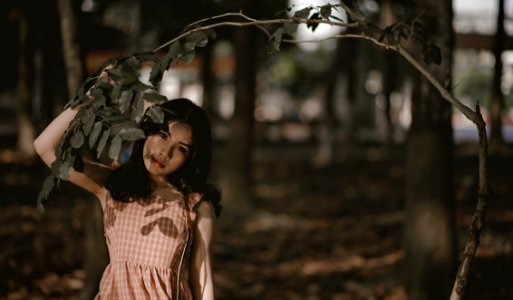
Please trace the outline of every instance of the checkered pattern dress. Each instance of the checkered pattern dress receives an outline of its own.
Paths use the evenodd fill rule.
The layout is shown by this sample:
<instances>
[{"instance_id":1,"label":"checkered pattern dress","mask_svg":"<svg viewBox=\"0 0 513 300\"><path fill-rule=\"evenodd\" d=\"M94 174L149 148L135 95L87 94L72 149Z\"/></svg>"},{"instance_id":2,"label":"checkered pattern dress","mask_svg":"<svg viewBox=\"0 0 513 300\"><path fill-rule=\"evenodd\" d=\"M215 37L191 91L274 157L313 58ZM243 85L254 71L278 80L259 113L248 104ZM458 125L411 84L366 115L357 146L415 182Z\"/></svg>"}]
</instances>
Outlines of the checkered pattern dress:
<instances>
[{"instance_id":1,"label":"checkered pattern dress","mask_svg":"<svg viewBox=\"0 0 513 300\"><path fill-rule=\"evenodd\" d=\"M147 199L130 202L124 202L116 201L108 197L102 203L104 215L104 227L110 258L110 263L104 271L96 299L192 299L188 278L190 245L192 244L193 231L196 218L195 207L202 197L198 194L192 194L186 200L182 195L177 193L172 199L164 199L158 196Z\"/></svg>"}]
</instances>

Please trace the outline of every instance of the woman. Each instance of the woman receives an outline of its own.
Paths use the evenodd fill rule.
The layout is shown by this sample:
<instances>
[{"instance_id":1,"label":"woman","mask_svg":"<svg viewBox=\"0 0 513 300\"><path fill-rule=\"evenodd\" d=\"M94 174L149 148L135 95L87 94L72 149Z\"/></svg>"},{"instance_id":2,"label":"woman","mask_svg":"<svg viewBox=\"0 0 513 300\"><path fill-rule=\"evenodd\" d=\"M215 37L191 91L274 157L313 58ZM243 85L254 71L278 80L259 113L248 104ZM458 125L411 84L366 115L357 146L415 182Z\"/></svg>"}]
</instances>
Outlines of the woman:
<instances>
[{"instance_id":1,"label":"woman","mask_svg":"<svg viewBox=\"0 0 513 300\"><path fill-rule=\"evenodd\" d=\"M218 189L206 183L211 161L211 136L209 123L204 111L187 99L175 99L160 105L164 115L164 123L156 124L148 117L144 118L140 125L147 137L135 143L129 161L112 171L92 163L86 163L83 173L70 169L69 181L94 194L100 201L103 209L105 234L110 256L110 263L104 272L96 299L214 299L211 257L214 220L220 209L219 202L220 194ZM56 160L55 151L68 126L78 111L77 107L65 110L44 130L34 143L37 152L49 167Z\"/></svg>"}]
</instances>

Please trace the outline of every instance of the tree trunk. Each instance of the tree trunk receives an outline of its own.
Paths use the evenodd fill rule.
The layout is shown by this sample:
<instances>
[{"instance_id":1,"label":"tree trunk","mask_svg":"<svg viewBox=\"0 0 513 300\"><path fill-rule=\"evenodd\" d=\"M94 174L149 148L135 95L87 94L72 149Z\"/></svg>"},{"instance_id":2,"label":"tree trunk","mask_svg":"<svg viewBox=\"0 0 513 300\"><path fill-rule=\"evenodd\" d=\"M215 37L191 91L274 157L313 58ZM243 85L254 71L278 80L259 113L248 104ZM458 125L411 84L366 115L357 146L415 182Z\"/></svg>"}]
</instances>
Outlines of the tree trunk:
<instances>
[{"instance_id":1,"label":"tree trunk","mask_svg":"<svg viewBox=\"0 0 513 300\"><path fill-rule=\"evenodd\" d=\"M235 94L235 106L234 113L229 125L229 137L226 143L225 148L226 159L223 166L221 182L221 187L223 191L223 198L226 215L229 219L234 216L248 213L251 206L250 197L252 149L254 121L254 115L256 80L256 43L255 38L256 34L250 31L255 29L236 29L234 39L235 47L236 67L234 83L236 91Z\"/></svg>"},{"instance_id":2,"label":"tree trunk","mask_svg":"<svg viewBox=\"0 0 513 300\"><path fill-rule=\"evenodd\" d=\"M504 0L499 0L499 8L497 22L497 28L495 37L493 53L495 58L495 62L491 102L491 122L490 145L490 151L492 152L498 150L504 143L502 131L502 113L504 105L504 99L501 87L502 79L503 65L502 58L501 58L504 46L505 35L504 22Z\"/></svg>"},{"instance_id":3,"label":"tree trunk","mask_svg":"<svg viewBox=\"0 0 513 300\"><path fill-rule=\"evenodd\" d=\"M201 77L203 88L203 97L202 106L207 112L210 117L217 120L216 116L214 106L212 102L213 98L214 78L212 72L212 59L213 53L214 41L210 41L206 46L203 52L203 61L202 66Z\"/></svg>"},{"instance_id":4,"label":"tree trunk","mask_svg":"<svg viewBox=\"0 0 513 300\"><path fill-rule=\"evenodd\" d=\"M451 106L432 88L428 82L417 73L415 77L415 83L412 102L412 123L407 137L405 169L405 191L407 216L405 226L406 274L406 284L410 300L445 299L449 297L455 272L456 254L454 219L454 208L452 176L453 160L453 151L451 116ZM450 74L453 39L452 26L452 6L450 1L424 0L418 2L417 11L422 12L421 21L426 32L422 33L427 39L442 47L442 66L431 66L430 70L440 82L450 82Z\"/></svg>"},{"instance_id":5,"label":"tree trunk","mask_svg":"<svg viewBox=\"0 0 513 300\"><path fill-rule=\"evenodd\" d=\"M19 41L18 72L17 95L18 104L17 108L18 122L18 133L17 148L19 154L25 157L30 157L36 155L32 144L34 139L34 131L33 126L30 120L28 111L30 104L30 96L28 78L28 65L27 58L28 48L27 44L28 40L28 25L26 16L22 11L19 17Z\"/></svg>"},{"instance_id":6,"label":"tree trunk","mask_svg":"<svg viewBox=\"0 0 513 300\"><path fill-rule=\"evenodd\" d=\"M395 76L394 71L396 71L395 54L387 51L383 51L382 70L382 86L383 104L384 108L382 113L384 118L383 139L384 145L388 148L393 142L393 134L394 130L391 117L391 95L395 86ZM381 4L380 27L384 28L391 25L396 21L395 18L390 0L383 0Z\"/></svg>"},{"instance_id":7,"label":"tree trunk","mask_svg":"<svg viewBox=\"0 0 513 300\"><path fill-rule=\"evenodd\" d=\"M79 45L77 41L76 26L76 21L73 6L71 0L58 0L58 6L60 18L60 25L64 58L64 62L66 67L66 73L68 92L70 96L74 95L82 83L84 73L81 62Z\"/></svg>"},{"instance_id":8,"label":"tree trunk","mask_svg":"<svg viewBox=\"0 0 513 300\"><path fill-rule=\"evenodd\" d=\"M345 50L342 44L341 40L339 40L333 61L330 69L327 75L323 103L323 115L321 120L318 125L317 135L318 139L318 143L316 152L313 158L313 165L317 168L321 168L330 165L333 159L333 151L335 139L335 130L338 126L338 122L336 112L335 97L337 85L339 79L340 71L344 68Z\"/></svg>"},{"instance_id":9,"label":"tree trunk","mask_svg":"<svg viewBox=\"0 0 513 300\"><path fill-rule=\"evenodd\" d=\"M87 213L84 217L85 229L85 248L84 267L86 275L84 287L78 299L92 299L97 292L102 273L108 262L108 257L106 244L103 233L103 227L101 207L98 200L89 195L88 199L86 199ZM75 15L71 0L58 0L58 5L60 20L63 49L64 62L66 67L66 73L68 93L68 97L72 97L78 90L83 80L84 75L77 36L77 29Z\"/></svg>"}]
</instances>

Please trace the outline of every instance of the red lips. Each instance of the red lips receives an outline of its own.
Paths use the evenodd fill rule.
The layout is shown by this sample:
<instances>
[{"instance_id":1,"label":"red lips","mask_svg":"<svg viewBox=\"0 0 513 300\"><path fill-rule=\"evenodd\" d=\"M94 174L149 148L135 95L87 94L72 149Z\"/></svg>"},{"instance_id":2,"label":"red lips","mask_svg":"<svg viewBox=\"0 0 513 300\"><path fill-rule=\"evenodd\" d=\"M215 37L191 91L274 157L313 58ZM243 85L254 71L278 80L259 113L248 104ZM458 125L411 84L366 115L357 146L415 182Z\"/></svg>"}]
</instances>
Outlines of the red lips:
<instances>
[{"instance_id":1,"label":"red lips","mask_svg":"<svg viewBox=\"0 0 513 300\"><path fill-rule=\"evenodd\" d=\"M164 163L157 159L152 155L151 154L150 158L152 162L156 164L159 168L163 168L165 167Z\"/></svg>"}]
</instances>

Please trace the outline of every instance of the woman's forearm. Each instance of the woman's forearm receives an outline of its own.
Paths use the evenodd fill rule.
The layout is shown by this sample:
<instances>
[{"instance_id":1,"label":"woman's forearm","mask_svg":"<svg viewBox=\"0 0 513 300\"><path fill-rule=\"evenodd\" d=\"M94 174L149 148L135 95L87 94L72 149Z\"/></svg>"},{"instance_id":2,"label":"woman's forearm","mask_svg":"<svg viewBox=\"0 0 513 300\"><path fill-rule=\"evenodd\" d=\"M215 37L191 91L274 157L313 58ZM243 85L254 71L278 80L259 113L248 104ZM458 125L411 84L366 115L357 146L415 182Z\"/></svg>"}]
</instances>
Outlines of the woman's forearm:
<instances>
[{"instance_id":1,"label":"woman's forearm","mask_svg":"<svg viewBox=\"0 0 513 300\"><path fill-rule=\"evenodd\" d=\"M213 231L215 215L213 205L207 201L203 201L198 205L197 212L197 216L198 220L195 228L193 250L192 248L191 265L191 286L194 297L195 300L214 300L214 289L211 257L213 242Z\"/></svg>"},{"instance_id":2,"label":"woman's forearm","mask_svg":"<svg viewBox=\"0 0 513 300\"><path fill-rule=\"evenodd\" d=\"M56 160L55 152L70 123L76 115L80 107L76 107L74 108L69 108L65 110L51 122L35 140L34 145L36 151L46 165L50 166Z\"/></svg>"}]
</instances>

